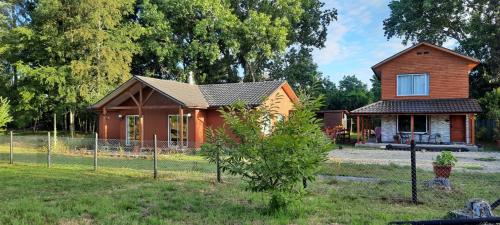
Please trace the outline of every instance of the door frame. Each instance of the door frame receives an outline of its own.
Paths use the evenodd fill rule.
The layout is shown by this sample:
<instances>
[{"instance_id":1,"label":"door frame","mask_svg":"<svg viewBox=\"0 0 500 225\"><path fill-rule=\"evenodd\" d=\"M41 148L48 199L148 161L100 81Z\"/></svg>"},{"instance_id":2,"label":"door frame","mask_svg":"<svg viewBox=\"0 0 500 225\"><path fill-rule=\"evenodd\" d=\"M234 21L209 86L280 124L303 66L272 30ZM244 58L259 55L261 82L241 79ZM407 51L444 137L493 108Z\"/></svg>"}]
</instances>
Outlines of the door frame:
<instances>
[{"instance_id":1,"label":"door frame","mask_svg":"<svg viewBox=\"0 0 500 225\"><path fill-rule=\"evenodd\" d=\"M129 118L132 117L139 117L139 115L125 115L125 124L126 122L125 126L126 130L125 137L125 142L128 147L130 145L129 128Z\"/></svg>"},{"instance_id":2,"label":"door frame","mask_svg":"<svg viewBox=\"0 0 500 225\"><path fill-rule=\"evenodd\" d=\"M179 114L169 114L167 117L167 143L168 147L178 147L178 140L176 145L173 145L171 139L170 124L170 120L171 116L176 116L178 119L177 129L179 132ZM187 119L186 124L185 122L184 127L186 127L186 135L183 136L186 138L186 142L184 146L183 144L183 147L188 147L189 141L189 116L185 114L184 115ZM180 140L181 143L183 143L183 140ZM180 138L178 134L178 139ZM181 132L183 132L182 130Z\"/></svg>"},{"instance_id":3,"label":"door frame","mask_svg":"<svg viewBox=\"0 0 500 225\"><path fill-rule=\"evenodd\" d=\"M466 143L467 141L467 119L466 115L450 115L450 143L457 142L462 142ZM454 124L453 121L452 117L459 117L463 118L463 124L462 122L463 128L463 139L464 140L458 141L453 140L455 139L453 133L454 126L452 125Z\"/></svg>"}]
</instances>

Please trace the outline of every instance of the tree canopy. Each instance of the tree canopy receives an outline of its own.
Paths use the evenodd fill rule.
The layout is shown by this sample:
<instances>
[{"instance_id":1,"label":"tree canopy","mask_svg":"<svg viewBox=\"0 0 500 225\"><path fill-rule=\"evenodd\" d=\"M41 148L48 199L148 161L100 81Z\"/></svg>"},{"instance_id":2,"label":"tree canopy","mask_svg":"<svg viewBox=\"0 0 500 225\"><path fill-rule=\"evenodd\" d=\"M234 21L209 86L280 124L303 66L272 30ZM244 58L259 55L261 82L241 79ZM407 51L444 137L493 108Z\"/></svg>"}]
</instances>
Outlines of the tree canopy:
<instances>
[{"instance_id":1,"label":"tree canopy","mask_svg":"<svg viewBox=\"0 0 500 225\"><path fill-rule=\"evenodd\" d=\"M48 0L31 1L27 0L7 0L0 3L0 77L2 87L0 95L10 98L16 127L37 127L46 120L51 120L54 113L72 118L76 115L80 119L93 118L86 108L134 74L185 81L189 72L194 72L196 81L201 84L247 81L258 81L270 78L271 71L285 70L288 65L275 63L281 56L299 54L310 58L311 73L318 73L309 54L312 48L324 47L328 26L337 16L336 9L326 9L320 0L267 0L259 1L237 0L86 0L76 1ZM310 78L315 82L321 79L319 75Z\"/></svg>"}]
</instances>

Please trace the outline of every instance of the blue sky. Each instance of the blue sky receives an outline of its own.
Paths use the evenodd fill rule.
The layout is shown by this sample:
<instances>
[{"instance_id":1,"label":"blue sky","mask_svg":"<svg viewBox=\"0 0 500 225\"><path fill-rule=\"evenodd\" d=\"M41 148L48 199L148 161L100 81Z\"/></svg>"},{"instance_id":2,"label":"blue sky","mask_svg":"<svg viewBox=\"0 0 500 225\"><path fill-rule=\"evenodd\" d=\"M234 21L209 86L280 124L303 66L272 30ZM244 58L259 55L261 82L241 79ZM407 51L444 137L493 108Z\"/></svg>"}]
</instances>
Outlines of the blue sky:
<instances>
[{"instance_id":1,"label":"blue sky","mask_svg":"<svg viewBox=\"0 0 500 225\"><path fill-rule=\"evenodd\" d=\"M383 24L383 20L389 17L390 13L389 4L390 0L324 0L327 8L336 8L338 12L338 20L331 23L329 27L327 40L323 49L318 49L313 52L313 56L315 61L318 65L321 72L332 81L336 83L345 75L355 75L361 80L370 86L370 79L373 74L371 67L386 58L406 48L401 44L401 40L397 38L393 38L389 41L384 35ZM452 47L454 43L451 41L444 44L444 47Z\"/></svg>"},{"instance_id":2,"label":"blue sky","mask_svg":"<svg viewBox=\"0 0 500 225\"><path fill-rule=\"evenodd\" d=\"M329 27L327 40L323 49L318 49L313 52L314 61L318 64L320 71L332 81L336 83L345 75L356 75L359 79L368 84L373 73L370 68L377 63L405 48L401 43L401 40L394 38L388 41L384 35L383 26L383 20L391 14L388 6L389 0L325 0L325 7L332 8L336 8L338 12L338 20L331 23Z\"/></svg>"}]
</instances>

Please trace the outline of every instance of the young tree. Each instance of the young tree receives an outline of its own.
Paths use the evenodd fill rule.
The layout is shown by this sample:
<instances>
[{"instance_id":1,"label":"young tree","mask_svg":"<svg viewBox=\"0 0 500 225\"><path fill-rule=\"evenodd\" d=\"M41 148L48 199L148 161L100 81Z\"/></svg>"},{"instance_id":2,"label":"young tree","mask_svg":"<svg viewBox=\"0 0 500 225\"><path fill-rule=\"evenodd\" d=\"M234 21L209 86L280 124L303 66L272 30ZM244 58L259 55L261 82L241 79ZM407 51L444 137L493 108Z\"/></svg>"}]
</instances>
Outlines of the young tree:
<instances>
[{"instance_id":1,"label":"young tree","mask_svg":"<svg viewBox=\"0 0 500 225\"><path fill-rule=\"evenodd\" d=\"M315 111L321 107L321 99L311 99L303 95L300 102L296 104L293 112L287 119L279 119L278 114L274 111L273 104L256 108L248 108L244 103L239 103L220 111L227 126L231 131L238 143L230 146L225 155L223 168L233 174L242 176L251 191L271 193L271 199L269 205L271 210L278 210L286 207L290 200L298 197L303 189L302 180L310 181L314 180L316 172L321 162L325 160L327 152L332 149L331 141L327 139L321 130L319 121L316 117ZM272 124L269 130L263 127L264 124Z\"/></svg>"},{"instance_id":2,"label":"young tree","mask_svg":"<svg viewBox=\"0 0 500 225\"><path fill-rule=\"evenodd\" d=\"M1 97L0 98L0 130L4 128L5 128L6 124L12 121L12 117L10 115L10 107L9 100L5 98Z\"/></svg>"}]
</instances>

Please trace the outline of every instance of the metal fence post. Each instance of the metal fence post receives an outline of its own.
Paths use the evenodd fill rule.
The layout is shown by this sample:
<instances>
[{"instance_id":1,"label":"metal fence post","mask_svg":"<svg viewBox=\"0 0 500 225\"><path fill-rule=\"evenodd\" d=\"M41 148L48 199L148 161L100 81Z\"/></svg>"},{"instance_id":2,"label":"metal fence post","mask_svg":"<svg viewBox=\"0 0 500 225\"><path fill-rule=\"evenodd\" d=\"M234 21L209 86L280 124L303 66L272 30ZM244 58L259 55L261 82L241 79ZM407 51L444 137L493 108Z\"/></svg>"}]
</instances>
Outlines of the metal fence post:
<instances>
[{"instance_id":1,"label":"metal fence post","mask_svg":"<svg viewBox=\"0 0 500 225\"><path fill-rule=\"evenodd\" d=\"M93 154L93 163L94 171L98 170L97 169L97 159L98 143L98 134L96 131L95 136L95 148Z\"/></svg>"},{"instance_id":2,"label":"metal fence post","mask_svg":"<svg viewBox=\"0 0 500 225\"><path fill-rule=\"evenodd\" d=\"M9 159L9 163L12 164L13 164L13 131L10 131L10 146Z\"/></svg>"},{"instance_id":3,"label":"metal fence post","mask_svg":"<svg viewBox=\"0 0 500 225\"><path fill-rule=\"evenodd\" d=\"M412 139L410 144L411 152L411 173L412 191L412 201L415 205L416 204L418 203L417 192L417 186L416 167L416 158L415 145L415 141L413 140Z\"/></svg>"},{"instance_id":4,"label":"metal fence post","mask_svg":"<svg viewBox=\"0 0 500 225\"><path fill-rule=\"evenodd\" d=\"M47 165L49 169L51 166L51 139L50 132L48 132L48 145L47 160Z\"/></svg>"},{"instance_id":5,"label":"metal fence post","mask_svg":"<svg viewBox=\"0 0 500 225\"><path fill-rule=\"evenodd\" d=\"M154 144L153 161L154 177L154 179L157 179L158 175L157 166L157 136L155 133L154 138Z\"/></svg>"}]
</instances>

